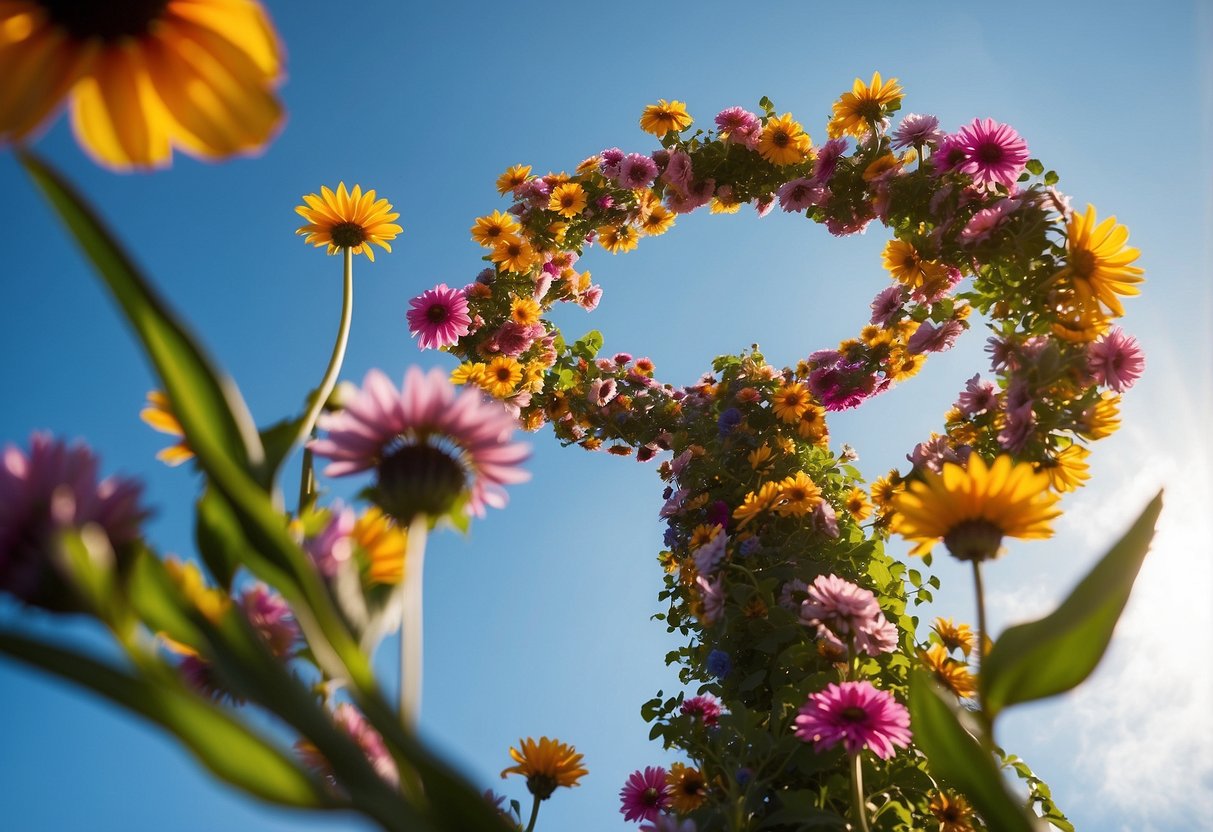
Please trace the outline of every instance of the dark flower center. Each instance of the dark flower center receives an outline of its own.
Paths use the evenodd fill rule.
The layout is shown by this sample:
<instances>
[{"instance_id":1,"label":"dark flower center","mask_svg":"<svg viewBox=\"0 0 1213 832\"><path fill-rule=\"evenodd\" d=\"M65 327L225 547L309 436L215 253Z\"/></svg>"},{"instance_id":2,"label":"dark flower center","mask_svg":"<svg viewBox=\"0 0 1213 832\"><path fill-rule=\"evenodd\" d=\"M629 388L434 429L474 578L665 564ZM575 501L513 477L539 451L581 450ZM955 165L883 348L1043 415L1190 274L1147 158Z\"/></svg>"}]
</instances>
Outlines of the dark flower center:
<instances>
[{"instance_id":1,"label":"dark flower center","mask_svg":"<svg viewBox=\"0 0 1213 832\"><path fill-rule=\"evenodd\" d=\"M527 778L527 785L528 789L537 799L542 800L549 798L558 785L556 779L548 775L536 773L531 775Z\"/></svg>"},{"instance_id":2,"label":"dark flower center","mask_svg":"<svg viewBox=\"0 0 1213 832\"><path fill-rule=\"evenodd\" d=\"M787 146L790 142L790 135L784 129L776 129L772 135L772 143L777 147L782 148Z\"/></svg>"},{"instance_id":3,"label":"dark flower center","mask_svg":"<svg viewBox=\"0 0 1213 832\"><path fill-rule=\"evenodd\" d=\"M861 103L857 109L858 114L867 121L875 121L880 119L882 115L882 108L878 101L872 100Z\"/></svg>"},{"instance_id":4,"label":"dark flower center","mask_svg":"<svg viewBox=\"0 0 1213 832\"><path fill-rule=\"evenodd\" d=\"M1080 249L1071 253L1070 258L1072 271L1077 276L1085 279L1090 277L1094 270L1095 266L1095 257L1093 253L1086 249Z\"/></svg>"},{"instance_id":5,"label":"dark flower center","mask_svg":"<svg viewBox=\"0 0 1213 832\"><path fill-rule=\"evenodd\" d=\"M867 721L867 712L862 707L856 706L852 706L842 710L839 714L840 719L848 723L855 724L862 723Z\"/></svg>"},{"instance_id":6,"label":"dark flower center","mask_svg":"<svg viewBox=\"0 0 1213 832\"><path fill-rule=\"evenodd\" d=\"M426 443L422 444L410 443L402 446L386 454L378 466L378 481L374 490L375 501L389 514L402 524L406 524L419 514L438 517L450 511L467 486L467 475L463 466L445 449Z\"/></svg>"},{"instance_id":7,"label":"dark flower center","mask_svg":"<svg viewBox=\"0 0 1213 832\"><path fill-rule=\"evenodd\" d=\"M432 323L439 324L445 322L449 316L449 311L445 305L439 304L434 304L427 309L426 316L427 320Z\"/></svg>"},{"instance_id":8,"label":"dark flower center","mask_svg":"<svg viewBox=\"0 0 1213 832\"><path fill-rule=\"evenodd\" d=\"M943 540L950 553L959 560L983 561L996 557L1000 548L1004 530L987 519L973 519L961 522L946 534Z\"/></svg>"},{"instance_id":9,"label":"dark flower center","mask_svg":"<svg viewBox=\"0 0 1213 832\"><path fill-rule=\"evenodd\" d=\"M340 248L356 248L366 241L365 231L361 225L351 222L343 222L334 226L331 231L331 236L334 245Z\"/></svg>"},{"instance_id":10,"label":"dark flower center","mask_svg":"<svg viewBox=\"0 0 1213 832\"><path fill-rule=\"evenodd\" d=\"M641 802L646 806L651 807L658 806L660 802L660 793L655 787L649 787L641 794Z\"/></svg>"},{"instance_id":11,"label":"dark flower center","mask_svg":"<svg viewBox=\"0 0 1213 832\"><path fill-rule=\"evenodd\" d=\"M999 163L1004 159L1004 150L1000 145L990 142L981 144L977 149L976 154L977 160L987 165Z\"/></svg>"},{"instance_id":12,"label":"dark flower center","mask_svg":"<svg viewBox=\"0 0 1213 832\"><path fill-rule=\"evenodd\" d=\"M93 39L116 41L126 37L140 37L148 34L152 23L162 16L169 0L127 0L117 3L97 2L93 0L35 0L47 12L52 21L75 38L82 40Z\"/></svg>"}]
</instances>

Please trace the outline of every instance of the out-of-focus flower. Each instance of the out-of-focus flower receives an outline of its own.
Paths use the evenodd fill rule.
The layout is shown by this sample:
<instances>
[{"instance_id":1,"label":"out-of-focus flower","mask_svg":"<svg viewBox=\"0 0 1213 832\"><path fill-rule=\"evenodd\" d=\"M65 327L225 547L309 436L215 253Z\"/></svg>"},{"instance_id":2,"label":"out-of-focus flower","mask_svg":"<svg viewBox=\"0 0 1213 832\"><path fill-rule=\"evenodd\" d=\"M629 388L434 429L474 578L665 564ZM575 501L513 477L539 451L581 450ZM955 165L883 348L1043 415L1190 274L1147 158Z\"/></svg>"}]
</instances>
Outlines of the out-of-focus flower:
<instances>
[{"instance_id":1,"label":"out-of-focus flower","mask_svg":"<svg viewBox=\"0 0 1213 832\"><path fill-rule=\"evenodd\" d=\"M571 787L579 785L579 780L589 772L582 765L583 755L576 752L574 746L543 736L537 743L533 738L519 740L519 749L510 746L509 753L516 765L502 770L502 779L511 774L519 774L526 778L528 790L539 800L545 800L559 787Z\"/></svg>"},{"instance_id":2,"label":"out-of-focus flower","mask_svg":"<svg viewBox=\"0 0 1213 832\"><path fill-rule=\"evenodd\" d=\"M163 449L156 454L156 458L170 466L175 467L193 458L194 454L184 439L184 431L172 410L166 394L158 390L152 390L147 393L147 405L140 413L140 419L157 431L181 439L177 443Z\"/></svg>"},{"instance_id":3,"label":"out-of-focus flower","mask_svg":"<svg viewBox=\"0 0 1213 832\"><path fill-rule=\"evenodd\" d=\"M59 532L97 525L118 555L120 569L124 564L123 549L138 538L141 524L149 514L139 503L142 486L133 480L113 477L98 482L98 460L84 443L69 445L44 433L32 434L28 453L10 444L0 456L0 592L10 593L25 603L61 612L78 608L79 599L54 556Z\"/></svg>"},{"instance_id":4,"label":"out-of-focus flower","mask_svg":"<svg viewBox=\"0 0 1213 832\"><path fill-rule=\"evenodd\" d=\"M283 112L274 92L282 80L283 53L276 34L261 5L250 0L172 0L112 4L34 0L8 0L0 5L0 60L6 89L0 96L0 141L19 141L37 129L70 95L73 127L79 142L98 162L117 169L160 167L169 163L174 147L199 158L211 160L262 149L282 122Z\"/></svg>"},{"instance_id":5,"label":"out-of-focus flower","mask_svg":"<svg viewBox=\"0 0 1213 832\"><path fill-rule=\"evenodd\" d=\"M709 654L706 660L706 668L709 674L717 678L722 680L728 676L731 672L733 667L731 658L727 652L719 649L714 649Z\"/></svg>"},{"instance_id":6,"label":"out-of-focus flower","mask_svg":"<svg viewBox=\"0 0 1213 832\"><path fill-rule=\"evenodd\" d=\"M933 644L927 650L920 653L920 658L925 666L941 684L957 696L963 698L972 697L976 692L976 680L968 669L965 663L952 658L943 645Z\"/></svg>"},{"instance_id":7,"label":"out-of-focus flower","mask_svg":"<svg viewBox=\"0 0 1213 832\"><path fill-rule=\"evenodd\" d=\"M409 302L410 308L406 314L410 334L418 335L418 345L420 349L439 348L456 344L460 338L469 334L471 323L466 296L462 290L452 289L444 283L427 290Z\"/></svg>"},{"instance_id":8,"label":"out-of-focus flower","mask_svg":"<svg viewBox=\"0 0 1213 832\"><path fill-rule=\"evenodd\" d=\"M668 806L670 801L667 792L666 771L663 767L657 766L634 771L629 776L620 792L621 810L625 821L654 821Z\"/></svg>"},{"instance_id":9,"label":"out-of-focus flower","mask_svg":"<svg viewBox=\"0 0 1213 832\"><path fill-rule=\"evenodd\" d=\"M867 681L832 683L823 690L810 695L795 719L795 735L801 740L814 743L818 751L825 751L841 742L848 753L855 754L867 747L883 760L895 755L895 747L908 747L911 738L909 713L891 694L876 688Z\"/></svg>"},{"instance_id":10,"label":"out-of-focus flower","mask_svg":"<svg viewBox=\"0 0 1213 832\"><path fill-rule=\"evenodd\" d=\"M680 819L675 815L667 814L657 817L654 821L644 824L640 827L640 832L697 832L697 826L692 819Z\"/></svg>"},{"instance_id":11,"label":"out-of-focus flower","mask_svg":"<svg viewBox=\"0 0 1213 832\"><path fill-rule=\"evenodd\" d=\"M255 630L260 634L276 657L283 658L289 656L300 637L300 630L289 606L283 598L263 584L257 583L245 590L240 597L240 606Z\"/></svg>"},{"instance_id":12,"label":"out-of-focus flower","mask_svg":"<svg viewBox=\"0 0 1213 832\"><path fill-rule=\"evenodd\" d=\"M908 482L906 489L892 496L893 531L918 544L912 554L925 554L942 538L951 555L961 560L986 560L997 556L1004 536L1026 539L1046 538L1052 535L1051 521L1061 513L1054 507L1059 497L1049 489L1049 476L1035 471L1029 462L1015 463L1010 456L1000 455L989 467L978 454L971 454L965 466L945 462L941 475L923 470L922 479Z\"/></svg>"},{"instance_id":13,"label":"out-of-focus flower","mask_svg":"<svg viewBox=\"0 0 1213 832\"><path fill-rule=\"evenodd\" d=\"M309 194L302 197L306 205L297 206L295 210L307 223L295 232L305 236L305 242L317 247L326 246L330 255L347 248L355 255L365 253L370 261L374 261L373 243L391 253L389 241L395 239L403 230L393 222L400 217L386 199L378 198L374 190L363 192L360 185L355 185L352 192L348 192L342 181L335 193L326 186L321 187L321 194Z\"/></svg>"},{"instance_id":14,"label":"out-of-focus flower","mask_svg":"<svg viewBox=\"0 0 1213 832\"><path fill-rule=\"evenodd\" d=\"M467 494L469 512L483 516L484 506L503 507L506 501L503 485L525 481L530 475L519 466L529 455L529 447L510 440L517 423L506 410L470 387L457 391L438 368L426 373L415 367L408 370L401 390L397 390L384 373L374 369L367 374L362 387L338 413L322 414L317 425L328 434L310 444L314 454L334 460L324 469L327 476L344 476L375 468L379 477L374 490L377 504L403 524L420 512L436 518L450 510L462 494Z\"/></svg>"},{"instance_id":15,"label":"out-of-focus flower","mask_svg":"<svg viewBox=\"0 0 1213 832\"><path fill-rule=\"evenodd\" d=\"M704 726L711 727L717 724L722 711L719 700L709 694L705 694L687 699L681 704L680 709L682 714L701 721Z\"/></svg>"},{"instance_id":16,"label":"out-of-focus flower","mask_svg":"<svg viewBox=\"0 0 1213 832\"><path fill-rule=\"evenodd\" d=\"M974 644L974 636L968 624L954 624L950 618L937 617L931 627L939 637L943 645L948 651L961 650L963 654L967 655L972 651Z\"/></svg>"},{"instance_id":17,"label":"out-of-focus flower","mask_svg":"<svg viewBox=\"0 0 1213 832\"><path fill-rule=\"evenodd\" d=\"M396 585L403 581L404 560L407 548L407 532L377 507L371 506L356 521L350 535L353 541L358 544L367 559L366 570L366 580L372 584Z\"/></svg>"},{"instance_id":18,"label":"out-of-focus flower","mask_svg":"<svg viewBox=\"0 0 1213 832\"><path fill-rule=\"evenodd\" d=\"M679 814L687 814L698 808L706 799L707 785L703 775L698 769L679 763L674 763L669 770L666 780L671 807Z\"/></svg>"},{"instance_id":19,"label":"out-of-focus flower","mask_svg":"<svg viewBox=\"0 0 1213 832\"><path fill-rule=\"evenodd\" d=\"M934 793L930 799L928 805L929 810L939 822L938 832L974 832L973 819L973 811L963 796L940 791Z\"/></svg>"},{"instance_id":20,"label":"out-of-focus flower","mask_svg":"<svg viewBox=\"0 0 1213 832\"><path fill-rule=\"evenodd\" d=\"M642 114L639 122L641 129L660 138L665 136L670 131L680 132L688 128L693 122L692 117L688 114L684 103L679 101L668 101L660 98L657 104L647 106Z\"/></svg>"},{"instance_id":21,"label":"out-of-focus flower","mask_svg":"<svg viewBox=\"0 0 1213 832\"><path fill-rule=\"evenodd\" d=\"M883 82L879 72L875 72L870 83L865 83L860 77L854 80L852 91L845 93L834 103L832 117L827 127L829 138L838 138L847 134L861 139L872 130L872 124L881 122L887 112L898 108L902 97L902 90L895 77Z\"/></svg>"},{"instance_id":22,"label":"out-of-focus flower","mask_svg":"<svg viewBox=\"0 0 1213 832\"><path fill-rule=\"evenodd\" d=\"M394 786L399 783L399 774L394 761L381 736L355 707L347 703L340 703L333 711L333 721L351 737L364 753L375 772L386 782ZM304 739L295 744L296 751L305 763L332 784L336 785L334 773L328 761L313 744Z\"/></svg>"},{"instance_id":23,"label":"out-of-focus flower","mask_svg":"<svg viewBox=\"0 0 1213 832\"><path fill-rule=\"evenodd\" d=\"M1053 456L1038 463L1036 469L1048 475L1050 485L1056 492L1063 493L1073 491L1080 487L1090 478L1089 467L1086 460L1090 453L1089 448L1073 443Z\"/></svg>"}]
</instances>

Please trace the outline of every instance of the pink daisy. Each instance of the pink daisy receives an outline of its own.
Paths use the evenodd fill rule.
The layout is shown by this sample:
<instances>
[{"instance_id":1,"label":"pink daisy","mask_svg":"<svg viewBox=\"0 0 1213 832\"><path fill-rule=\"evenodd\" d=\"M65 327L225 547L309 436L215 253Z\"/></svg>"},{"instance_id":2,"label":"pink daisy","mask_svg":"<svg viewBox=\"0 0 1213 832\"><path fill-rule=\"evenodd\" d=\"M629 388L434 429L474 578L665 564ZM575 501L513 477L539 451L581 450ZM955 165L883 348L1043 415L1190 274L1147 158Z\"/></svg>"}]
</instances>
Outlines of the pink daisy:
<instances>
[{"instance_id":1,"label":"pink daisy","mask_svg":"<svg viewBox=\"0 0 1213 832\"><path fill-rule=\"evenodd\" d=\"M1014 188L1017 179L1024 170L1029 157L1027 144L1012 127L987 119L976 119L969 125L962 128L956 136L965 155L965 160L956 167L960 172L969 174L977 186L991 188L998 183L1009 189Z\"/></svg>"},{"instance_id":2,"label":"pink daisy","mask_svg":"<svg viewBox=\"0 0 1213 832\"><path fill-rule=\"evenodd\" d=\"M706 694L686 699L680 707L681 714L700 720L704 726L712 727L717 724L722 711L719 701L710 694Z\"/></svg>"},{"instance_id":3,"label":"pink daisy","mask_svg":"<svg viewBox=\"0 0 1213 832\"><path fill-rule=\"evenodd\" d=\"M645 188L651 185L657 175L657 164L648 156L637 153L632 153L624 157L619 166L618 183L621 187L633 189Z\"/></svg>"},{"instance_id":4,"label":"pink daisy","mask_svg":"<svg viewBox=\"0 0 1213 832\"><path fill-rule=\"evenodd\" d=\"M722 111L714 118L720 137L732 143L742 144L750 149L756 149L761 131L761 124L759 118L754 114L740 107L731 107Z\"/></svg>"},{"instance_id":5,"label":"pink daisy","mask_svg":"<svg viewBox=\"0 0 1213 832\"><path fill-rule=\"evenodd\" d=\"M798 610L802 623L817 627L818 637L835 647L845 650L852 643L856 653L866 653L873 656L892 651L896 647L897 631L886 619L873 593L835 575L819 575L807 589L807 597Z\"/></svg>"},{"instance_id":6,"label":"pink daisy","mask_svg":"<svg viewBox=\"0 0 1213 832\"><path fill-rule=\"evenodd\" d=\"M1121 393L1130 388L1144 371L1145 359L1139 343L1136 338L1127 334L1119 327L1115 327L1089 345L1087 357L1089 371L1096 382L1111 389L1117 393Z\"/></svg>"},{"instance_id":7,"label":"pink daisy","mask_svg":"<svg viewBox=\"0 0 1213 832\"><path fill-rule=\"evenodd\" d=\"M829 140L823 144L818 152L814 165L814 174L813 179L816 184L825 185L830 181L834 174L839 160L847 148L847 139L839 138Z\"/></svg>"},{"instance_id":8,"label":"pink daisy","mask_svg":"<svg viewBox=\"0 0 1213 832\"><path fill-rule=\"evenodd\" d=\"M681 150L675 150L671 155L666 169L661 178L679 191L685 193L689 189L693 176L692 160L690 156Z\"/></svg>"},{"instance_id":9,"label":"pink daisy","mask_svg":"<svg viewBox=\"0 0 1213 832\"><path fill-rule=\"evenodd\" d=\"M996 385L991 381L982 381L979 374L975 375L967 381L965 390L959 394L956 406L963 416L978 415L992 410L997 404Z\"/></svg>"},{"instance_id":10,"label":"pink daisy","mask_svg":"<svg viewBox=\"0 0 1213 832\"><path fill-rule=\"evenodd\" d=\"M375 772L385 781L395 786L399 783L398 770L381 736L355 707L348 703L340 703L333 711L333 720L337 726L350 736L364 753ZM295 744L295 749L306 765L316 771L330 783L335 783L333 771L327 759L311 743L301 740Z\"/></svg>"},{"instance_id":11,"label":"pink daisy","mask_svg":"<svg viewBox=\"0 0 1213 832\"><path fill-rule=\"evenodd\" d=\"M28 453L10 444L0 455L0 592L8 592L27 604L55 610L69 610L78 607L76 595L49 555L57 549L57 533L91 524L99 526L117 552L122 566L126 561L126 545L136 541L148 512L139 505L142 486L132 479L110 478L97 482L98 460L87 446L81 443L69 445L44 433L32 434Z\"/></svg>"},{"instance_id":12,"label":"pink daisy","mask_svg":"<svg viewBox=\"0 0 1213 832\"><path fill-rule=\"evenodd\" d=\"M404 523L420 512L436 517L448 512L460 496L467 494L467 511L482 517L485 505L501 508L507 500L502 486L527 480L530 475L519 466L530 456L528 446L510 440L517 423L500 404L485 399L478 389L467 388L457 392L439 368L426 373L415 367L408 369L401 391L379 369L368 372L361 387L338 413L321 415L317 424L328 435L309 444L315 454L333 460L324 471L327 476L345 476L374 468L378 474L373 496L382 508Z\"/></svg>"},{"instance_id":13,"label":"pink daisy","mask_svg":"<svg viewBox=\"0 0 1213 832\"><path fill-rule=\"evenodd\" d=\"M978 211L968 222L959 235L960 242L967 244L976 243L986 239L1001 225L1006 217L1020 207L1021 203L1018 199L1009 198L1001 200L992 206Z\"/></svg>"},{"instance_id":14,"label":"pink daisy","mask_svg":"<svg viewBox=\"0 0 1213 832\"><path fill-rule=\"evenodd\" d=\"M300 630L289 606L283 598L269 589L265 584L258 583L243 591L240 604L253 628L260 634L276 657L282 658L288 656L300 636Z\"/></svg>"},{"instance_id":15,"label":"pink daisy","mask_svg":"<svg viewBox=\"0 0 1213 832\"><path fill-rule=\"evenodd\" d=\"M635 771L630 775L620 792L621 806L620 810L626 821L655 821L659 814L667 808L669 801L666 784L666 771L663 767L657 766Z\"/></svg>"},{"instance_id":16,"label":"pink daisy","mask_svg":"<svg viewBox=\"0 0 1213 832\"><path fill-rule=\"evenodd\" d=\"M908 747L911 739L909 712L891 694L879 690L867 681L852 682L833 683L823 690L810 695L795 720L795 734L801 741L814 742L818 751L825 751L841 742L848 753L855 754L867 747L882 759L888 759L895 754L895 746Z\"/></svg>"},{"instance_id":17,"label":"pink daisy","mask_svg":"<svg viewBox=\"0 0 1213 832\"><path fill-rule=\"evenodd\" d=\"M950 319L936 327L928 321L924 321L907 341L906 350L912 354L947 351L952 348L965 327L962 321L954 319Z\"/></svg>"},{"instance_id":18,"label":"pink daisy","mask_svg":"<svg viewBox=\"0 0 1213 832\"><path fill-rule=\"evenodd\" d=\"M921 146L925 145L934 146L943 138L944 134L939 128L939 119L933 115L924 115L909 113L902 120L897 129L893 132L891 146L895 149L902 149L917 145Z\"/></svg>"},{"instance_id":19,"label":"pink daisy","mask_svg":"<svg viewBox=\"0 0 1213 832\"><path fill-rule=\"evenodd\" d=\"M902 287L894 285L882 290L871 303L872 315L869 322L882 327L886 327L895 321L902 309L904 300Z\"/></svg>"},{"instance_id":20,"label":"pink daisy","mask_svg":"<svg viewBox=\"0 0 1213 832\"><path fill-rule=\"evenodd\" d=\"M466 297L462 290L451 289L444 283L423 293L409 302L410 308L406 315L410 333L418 336L420 349L439 348L456 344L460 338L469 333L471 323Z\"/></svg>"},{"instance_id":21,"label":"pink daisy","mask_svg":"<svg viewBox=\"0 0 1213 832\"><path fill-rule=\"evenodd\" d=\"M822 190L814 186L813 181L807 178L796 178L782 185L777 192L780 205L785 212L797 212L813 205L820 196Z\"/></svg>"}]
</instances>

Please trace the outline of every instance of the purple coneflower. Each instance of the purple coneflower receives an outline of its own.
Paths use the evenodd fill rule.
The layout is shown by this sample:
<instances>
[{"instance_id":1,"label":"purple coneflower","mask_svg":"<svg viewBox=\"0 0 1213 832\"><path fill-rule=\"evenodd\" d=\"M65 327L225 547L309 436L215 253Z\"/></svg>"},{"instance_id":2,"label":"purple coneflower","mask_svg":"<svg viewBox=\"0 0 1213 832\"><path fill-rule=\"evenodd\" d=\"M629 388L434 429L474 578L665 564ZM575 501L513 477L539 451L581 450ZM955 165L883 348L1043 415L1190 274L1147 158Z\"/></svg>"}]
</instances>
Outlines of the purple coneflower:
<instances>
[{"instance_id":1,"label":"purple coneflower","mask_svg":"<svg viewBox=\"0 0 1213 832\"><path fill-rule=\"evenodd\" d=\"M406 315L410 333L419 336L418 344L421 349L436 348L453 345L462 337L468 335L471 320L465 295L462 290L451 289L444 283L423 293L409 302L410 308Z\"/></svg>"},{"instance_id":2,"label":"purple coneflower","mask_svg":"<svg viewBox=\"0 0 1213 832\"><path fill-rule=\"evenodd\" d=\"M1111 389L1117 393L1121 393L1130 388L1144 371L1145 359L1139 343L1136 338L1127 334L1119 327L1115 327L1088 346L1087 358L1089 371L1096 382Z\"/></svg>"},{"instance_id":3,"label":"purple coneflower","mask_svg":"<svg viewBox=\"0 0 1213 832\"><path fill-rule=\"evenodd\" d=\"M795 734L802 741L815 743L818 751L827 750L841 742L848 753L855 754L867 747L882 759L888 759L895 754L895 746L908 747L911 739L909 713L891 694L879 690L867 681L853 682L833 683L823 690L810 695L795 720Z\"/></svg>"},{"instance_id":4,"label":"purple coneflower","mask_svg":"<svg viewBox=\"0 0 1213 832\"><path fill-rule=\"evenodd\" d=\"M663 767L657 766L635 771L630 775L620 792L621 806L620 810L626 821L654 821L668 807L670 800L667 792L666 771Z\"/></svg>"},{"instance_id":5,"label":"purple coneflower","mask_svg":"<svg viewBox=\"0 0 1213 832\"><path fill-rule=\"evenodd\" d=\"M404 524L420 513L435 517L448 512L462 493L468 495L467 511L482 517L485 505L502 508L506 501L503 485L530 479L520 465L529 455L528 446L510 441L516 422L500 404L486 400L477 389L467 388L457 392L440 369L423 372L415 367L409 369L399 392L381 370L369 371L362 386L338 413L320 415L317 425L328 435L309 444L315 454L333 460L324 471L327 476L345 476L374 468L378 472L374 495L381 507Z\"/></svg>"},{"instance_id":6,"label":"purple coneflower","mask_svg":"<svg viewBox=\"0 0 1213 832\"><path fill-rule=\"evenodd\" d=\"M971 124L961 129L956 136L966 158L956 167L959 171L970 175L977 186L990 188L999 183L1008 189L1013 189L1019 176L1024 170L1029 157L1026 141L1010 126L998 123L990 119L975 119Z\"/></svg>"}]
</instances>

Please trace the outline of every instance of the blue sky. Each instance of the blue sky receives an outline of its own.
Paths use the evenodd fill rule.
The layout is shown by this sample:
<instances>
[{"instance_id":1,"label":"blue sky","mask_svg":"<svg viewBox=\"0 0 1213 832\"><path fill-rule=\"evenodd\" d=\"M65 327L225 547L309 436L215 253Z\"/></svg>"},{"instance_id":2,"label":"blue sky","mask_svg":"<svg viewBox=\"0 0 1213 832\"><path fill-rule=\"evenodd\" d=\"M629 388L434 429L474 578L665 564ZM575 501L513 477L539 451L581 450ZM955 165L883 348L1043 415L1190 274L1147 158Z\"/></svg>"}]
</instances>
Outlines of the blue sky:
<instances>
[{"instance_id":1,"label":"blue sky","mask_svg":"<svg viewBox=\"0 0 1213 832\"><path fill-rule=\"evenodd\" d=\"M169 172L121 177L90 165L61 119L37 144L97 205L234 379L263 425L295 410L324 370L340 304L340 264L294 237L300 196L339 181L377 188L402 214L395 254L356 263L355 324L343 377L357 381L373 366L399 377L409 364L452 366L450 357L417 351L403 322L408 299L438 282L462 286L480 269L480 251L466 233L475 217L504 206L492 182L511 163L561 171L605 147L652 150L636 119L657 97L682 99L701 125L726 106L753 106L765 94L821 140L830 104L858 76L897 76L906 90L902 112L935 113L949 130L982 116L1014 125L1074 199L1128 225L1148 281L1122 321L1147 349L1148 374L1126 397L1122 432L1094 446L1092 486L1067 498L1054 540L1018 547L989 570L995 627L1049 610L1162 483L1169 488L1160 534L1105 665L1081 692L1008 716L1000 740L1031 763L1081 830L1189 830L1213 810L1213 698L1210 548L1210 222L1213 13L1205 2L921 6L699 3L679 9L639 5L358 3L357 10L304 0L267 3L288 49L287 127L262 157L214 166L179 157ZM638 707L658 689L677 689L662 657L675 643L649 615L658 610L661 486L652 466L561 447L544 430L533 437L532 479L464 539L452 533L432 537L426 579L427 662L421 731L477 782L523 799L523 784L497 778L519 736L554 735L583 751L590 776L544 806L540 830L624 830L616 794L630 770L677 759L650 743ZM555 319L571 335L602 329L607 350L652 356L662 379L687 384L708 368L713 356L759 344L778 367L857 332L885 276L880 266L881 229L840 241L797 216L692 216L627 256L594 252L583 261L606 290L598 311L561 310ZM34 428L89 440L106 468L144 479L157 514L149 532L162 551L189 554L195 478L152 459L163 441L136 418L152 378L114 309L9 153L0 151L1 214L9 242L0 253L1 442L24 444ZM165 737L77 692L0 660L0 762L8 822L16 830L360 830L349 817L314 819L261 806L214 783ZM833 441L854 444L867 475L878 477L937 426L964 379L985 366L979 329L908 384L830 422ZM924 615L973 617L966 575L941 559L936 568L947 590ZM95 634L0 603L0 621L90 641ZM391 644L379 665L393 673Z\"/></svg>"}]
</instances>

